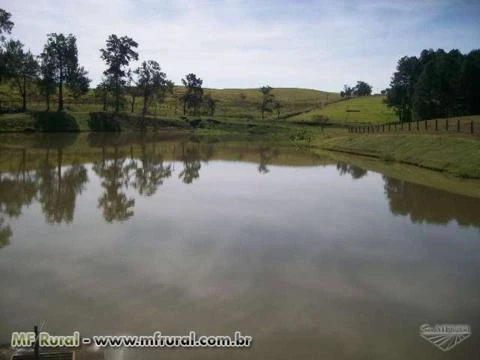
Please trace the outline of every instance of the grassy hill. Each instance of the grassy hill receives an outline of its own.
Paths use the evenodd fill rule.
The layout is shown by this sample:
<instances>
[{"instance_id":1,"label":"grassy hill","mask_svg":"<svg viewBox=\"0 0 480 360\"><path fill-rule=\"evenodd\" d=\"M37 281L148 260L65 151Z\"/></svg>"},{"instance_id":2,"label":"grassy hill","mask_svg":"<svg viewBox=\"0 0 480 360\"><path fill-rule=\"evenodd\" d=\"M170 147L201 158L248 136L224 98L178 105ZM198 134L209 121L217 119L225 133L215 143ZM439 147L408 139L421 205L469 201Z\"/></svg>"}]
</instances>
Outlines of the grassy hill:
<instances>
[{"instance_id":1,"label":"grassy hill","mask_svg":"<svg viewBox=\"0 0 480 360\"><path fill-rule=\"evenodd\" d=\"M388 108L384 103L385 96L369 96L345 100L336 102L315 110L290 118L290 120L299 121L312 121L319 120L326 117L331 123L346 124L374 124L398 121L398 118L392 109Z\"/></svg>"},{"instance_id":2,"label":"grassy hill","mask_svg":"<svg viewBox=\"0 0 480 360\"><path fill-rule=\"evenodd\" d=\"M260 115L259 107L262 96L259 89L212 89L206 88L203 93L210 94L217 102L215 116L237 118L258 119ZM340 94L310 89L292 88L277 88L272 90L276 100L281 102L282 107L280 113L281 117L311 110L323 106L329 102L339 100ZM163 103L155 104L150 108L151 115L166 117L183 115L183 105L180 99L185 90L183 86L176 86L173 94L167 96ZM102 111L102 99L96 97L93 90L78 100L73 99L69 90L65 88L64 99L66 110L73 112L81 112ZM2 106L20 106L21 99L16 91L7 84L0 84L0 102ZM33 85L27 103L29 110L45 110L45 102ZM144 104L140 97L135 100L134 113L140 113ZM125 96L124 112L131 112L131 98ZM272 119L277 117L276 113L267 113L266 117ZM56 108L56 97L52 97L52 109Z\"/></svg>"}]
</instances>

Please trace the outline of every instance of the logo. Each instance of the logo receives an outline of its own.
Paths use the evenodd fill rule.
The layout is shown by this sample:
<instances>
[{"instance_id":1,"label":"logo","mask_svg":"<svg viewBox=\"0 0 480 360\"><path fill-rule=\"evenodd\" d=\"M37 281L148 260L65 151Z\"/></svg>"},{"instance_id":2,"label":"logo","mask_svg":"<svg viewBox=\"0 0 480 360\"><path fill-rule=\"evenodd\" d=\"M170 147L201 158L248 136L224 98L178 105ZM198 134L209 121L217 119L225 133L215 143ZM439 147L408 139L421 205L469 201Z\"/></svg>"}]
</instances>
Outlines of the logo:
<instances>
[{"instance_id":1,"label":"logo","mask_svg":"<svg viewBox=\"0 0 480 360\"><path fill-rule=\"evenodd\" d=\"M433 325L425 324L420 326L420 335L425 339L444 352L449 351L466 339L471 336L471 329L469 325L461 324L437 324Z\"/></svg>"}]
</instances>

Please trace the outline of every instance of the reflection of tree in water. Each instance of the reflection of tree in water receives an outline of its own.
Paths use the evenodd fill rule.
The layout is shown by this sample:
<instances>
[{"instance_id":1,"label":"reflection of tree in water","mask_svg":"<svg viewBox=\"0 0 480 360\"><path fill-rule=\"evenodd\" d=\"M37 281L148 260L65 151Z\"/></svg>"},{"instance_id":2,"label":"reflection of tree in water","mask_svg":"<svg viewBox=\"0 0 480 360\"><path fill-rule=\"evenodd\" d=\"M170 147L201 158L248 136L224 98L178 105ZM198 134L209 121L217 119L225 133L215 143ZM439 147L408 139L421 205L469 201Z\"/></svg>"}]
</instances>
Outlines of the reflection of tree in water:
<instances>
[{"instance_id":1,"label":"reflection of tree in water","mask_svg":"<svg viewBox=\"0 0 480 360\"><path fill-rule=\"evenodd\" d=\"M268 173L270 171L267 167L267 166L273 158L274 158L278 156L278 150L276 149L272 149L268 147L261 147L259 148L260 160L258 168L258 172L264 174Z\"/></svg>"},{"instance_id":2,"label":"reflection of tree in water","mask_svg":"<svg viewBox=\"0 0 480 360\"><path fill-rule=\"evenodd\" d=\"M104 218L107 222L118 221L124 221L131 217L134 213L132 209L135 203L135 199L127 198L126 194L122 191L123 187L128 185L129 167L124 168L125 158L118 150L116 146L114 149L113 159L107 159L105 148L102 149L102 157L101 161L97 161L93 166L93 170L102 180L101 185L105 190L98 200L98 207L103 209L103 214Z\"/></svg>"},{"instance_id":3,"label":"reflection of tree in water","mask_svg":"<svg viewBox=\"0 0 480 360\"><path fill-rule=\"evenodd\" d=\"M10 238L13 234L11 229L9 225L8 224L4 225L5 220L1 217L0 218L0 249L10 244Z\"/></svg>"},{"instance_id":4,"label":"reflection of tree in water","mask_svg":"<svg viewBox=\"0 0 480 360\"><path fill-rule=\"evenodd\" d=\"M421 185L407 182L383 176L386 195L388 199L391 212L396 215L408 215L413 222L420 223L424 221L428 223L441 224L446 224L452 220L456 220L460 225L480 227L479 199L467 196L455 194Z\"/></svg>"},{"instance_id":5,"label":"reflection of tree in water","mask_svg":"<svg viewBox=\"0 0 480 360\"><path fill-rule=\"evenodd\" d=\"M0 173L0 249L10 243L10 239L13 233L5 218L15 218L20 216L23 206L30 205L35 197L37 190L35 179L32 172L26 170L26 150L22 149L22 154L19 159L17 170L9 173Z\"/></svg>"},{"instance_id":6,"label":"reflection of tree in water","mask_svg":"<svg viewBox=\"0 0 480 360\"><path fill-rule=\"evenodd\" d=\"M345 163L341 162L338 162L336 166L337 170L338 170L340 175L342 176L346 174L350 174L353 179L359 179L363 177L367 174L367 170Z\"/></svg>"},{"instance_id":7,"label":"reflection of tree in water","mask_svg":"<svg viewBox=\"0 0 480 360\"><path fill-rule=\"evenodd\" d=\"M184 163L184 167L182 171L179 175L179 178L186 184L191 184L194 180L199 178L199 172L201 168L200 155L198 146L191 146L185 149L185 144L182 144L182 154L181 159Z\"/></svg>"},{"instance_id":8,"label":"reflection of tree in water","mask_svg":"<svg viewBox=\"0 0 480 360\"><path fill-rule=\"evenodd\" d=\"M63 149L57 148L56 165L50 162L50 151L47 149L47 154L37 170L36 175L39 196L38 199L41 204L42 210L48 223L60 223L64 222L69 223L73 221L76 198L83 190L85 185L88 181L87 170L82 164L73 164L62 169L63 157Z\"/></svg>"},{"instance_id":9,"label":"reflection of tree in water","mask_svg":"<svg viewBox=\"0 0 480 360\"><path fill-rule=\"evenodd\" d=\"M140 195L150 196L155 193L159 185L162 185L165 179L172 175L171 165L164 166L163 157L161 154L156 154L154 148L152 151L148 152L145 144L141 144L141 154L139 162L133 161L126 166L134 170L135 177L131 183L134 188L138 191Z\"/></svg>"}]
</instances>

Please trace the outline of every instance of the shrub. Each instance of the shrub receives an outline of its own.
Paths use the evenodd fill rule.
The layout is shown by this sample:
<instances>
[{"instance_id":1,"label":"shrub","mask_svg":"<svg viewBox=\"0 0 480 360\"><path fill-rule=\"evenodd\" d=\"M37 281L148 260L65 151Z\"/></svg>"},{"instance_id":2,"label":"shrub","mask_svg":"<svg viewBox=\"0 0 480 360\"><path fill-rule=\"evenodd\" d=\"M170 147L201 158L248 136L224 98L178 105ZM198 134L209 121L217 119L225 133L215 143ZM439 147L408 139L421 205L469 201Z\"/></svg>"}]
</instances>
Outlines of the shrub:
<instances>
[{"instance_id":1,"label":"shrub","mask_svg":"<svg viewBox=\"0 0 480 360\"><path fill-rule=\"evenodd\" d=\"M66 112L53 112L46 111L42 112L37 112L33 114L35 121L35 129L40 131L49 132L76 132L80 131L79 126L75 118L70 114Z\"/></svg>"},{"instance_id":2,"label":"shrub","mask_svg":"<svg viewBox=\"0 0 480 360\"><path fill-rule=\"evenodd\" d=\"M88 121L88 125L90 130L100 132L116 132L121 131L121 127L118 119L114 117L114 114L105 112L93 112L95 113L90 113L90 117Z\"/></svg>"}]
</instances>

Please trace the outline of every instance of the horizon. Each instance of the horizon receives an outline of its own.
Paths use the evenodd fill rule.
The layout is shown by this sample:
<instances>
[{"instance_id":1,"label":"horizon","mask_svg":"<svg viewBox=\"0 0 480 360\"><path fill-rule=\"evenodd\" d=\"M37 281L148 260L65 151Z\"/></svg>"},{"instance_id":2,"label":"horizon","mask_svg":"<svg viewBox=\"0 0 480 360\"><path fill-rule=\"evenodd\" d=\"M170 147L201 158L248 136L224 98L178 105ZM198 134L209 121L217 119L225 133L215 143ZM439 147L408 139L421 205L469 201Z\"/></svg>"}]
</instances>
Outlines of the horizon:
<instances>
[{"instance_id":1,"label":"horizon","mask_svg":"<svg viewBox=\"0 0 480 360\"><path fill-rule=\"evenodd\" d=\"M387 88L398 61L402 56L418 56L422 49L457 49L466 54L479 46L475 41L480 36L480 27L476 21L480 15L480 4L473 1L425 1L420 3L409 1L399 4L381 0L358 3L348 2L284 1L279 4L269 0L260 4L250 1L168 1L159 5L153 0L109 0L98 4L92 0L83 1L77 0L62 4L47 0L40 3L29 0L22 0L11 4L0 4L10 13L15 24L11 37L20 40L36 55L40 53L50 32L76 35L79 54L79 63L88 71L93 87L100 81L105 65L100 58L100 48L104 47L107 36L114 33L120 36L126 35L138 42L139 61L130 65L133 69L143 60L157 60L170 79L178 85L185 74L193 72L203 79L205 88L226 89L256 88L267 84L275 88L302 88L339 93L344 84L353 85L360 79L372 85L375 93Z\"/></svg>"}]
</instances>

